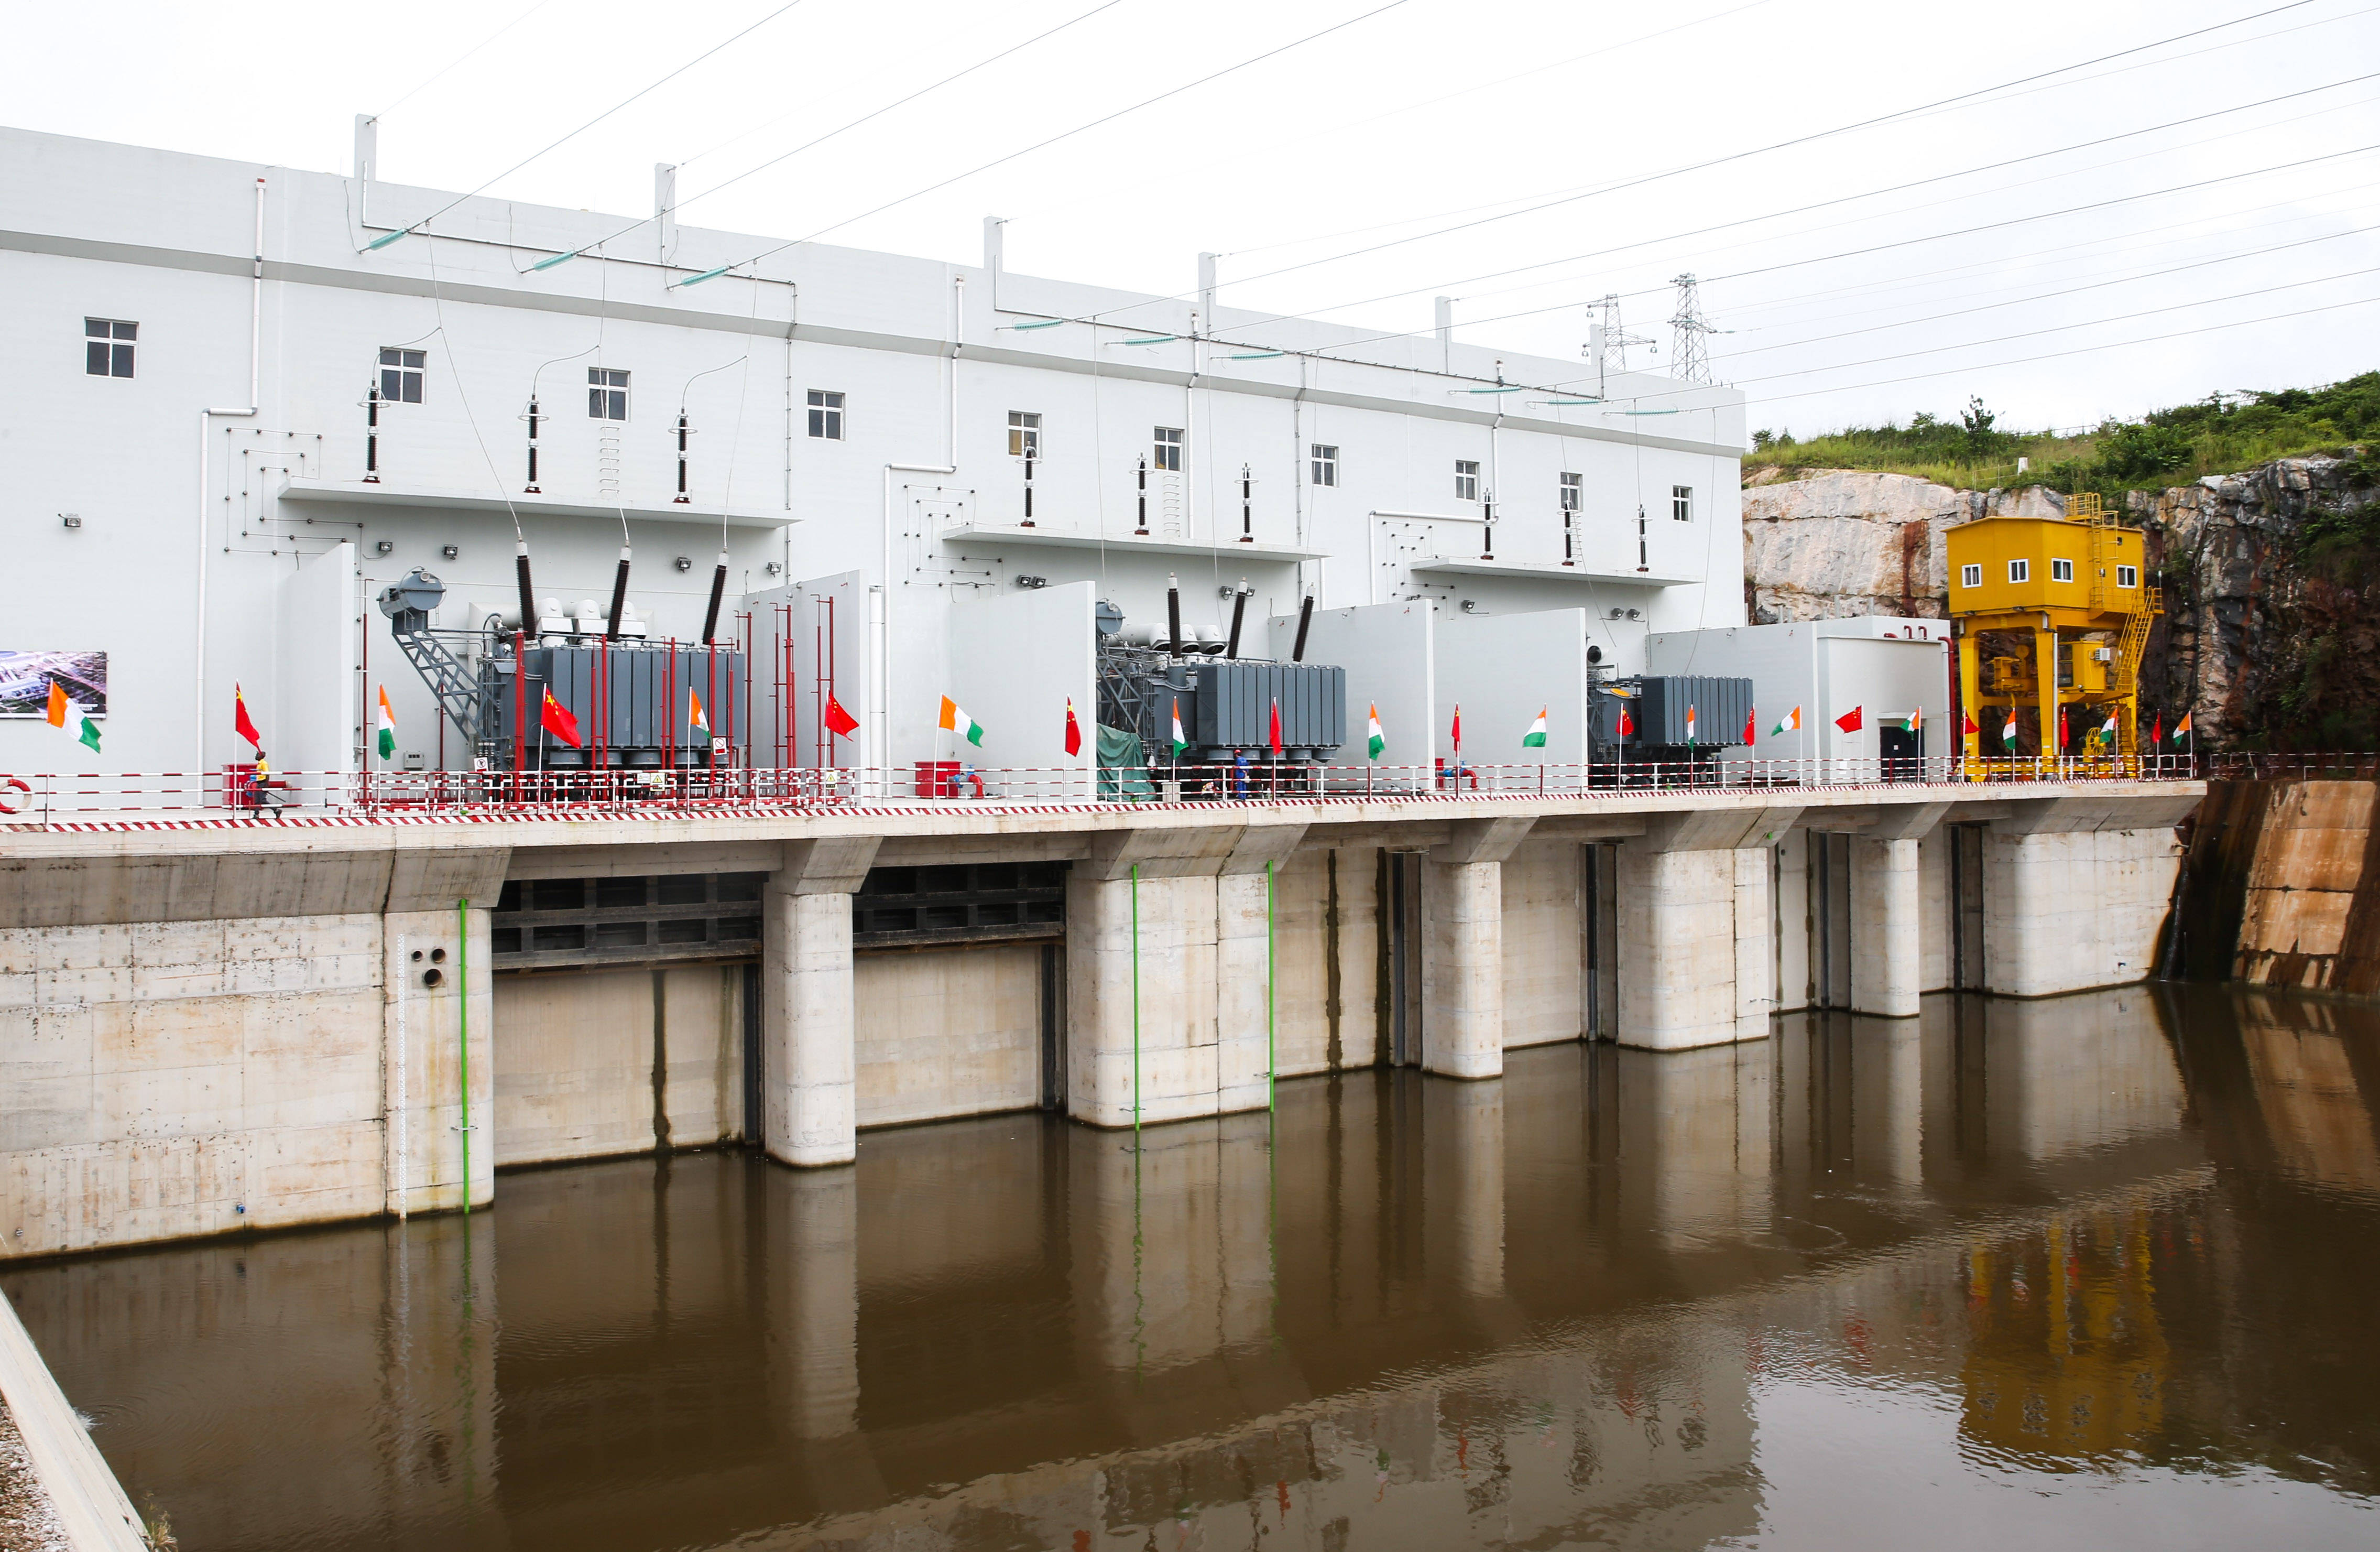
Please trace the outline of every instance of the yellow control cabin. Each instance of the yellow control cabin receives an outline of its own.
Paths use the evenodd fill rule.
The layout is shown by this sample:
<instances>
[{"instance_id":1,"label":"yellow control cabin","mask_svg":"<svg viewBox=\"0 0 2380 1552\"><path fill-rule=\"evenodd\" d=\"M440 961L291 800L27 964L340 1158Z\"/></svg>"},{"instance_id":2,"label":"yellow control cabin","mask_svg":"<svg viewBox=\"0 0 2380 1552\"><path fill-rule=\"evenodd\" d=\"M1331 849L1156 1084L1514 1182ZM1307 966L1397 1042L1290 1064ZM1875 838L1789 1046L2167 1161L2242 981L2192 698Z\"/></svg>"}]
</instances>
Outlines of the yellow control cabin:
<instances>
[{"instance_id":1,"label":"yellow control cabin","mask_svg":"<svg viewBox=\"0 0 2380 1552\"><path fill-rule=\"evenodd\" d=\"M2056 757L2125 764L2136 758L2139 667L2151 620L2161 611L2160 593L2144 580L2143 533L2111 521L2095 494L2072 496L2064 518L1991 517L1956 526L1948 532L1949 609L1958 644L1961 701L1977 727L1961 739L1970 775L2035 768ZM2020 729L2012 743L2005 735L2011 723ZM2102 733L2113 716L2113 739Z\"/></svg>"}]
</instances>

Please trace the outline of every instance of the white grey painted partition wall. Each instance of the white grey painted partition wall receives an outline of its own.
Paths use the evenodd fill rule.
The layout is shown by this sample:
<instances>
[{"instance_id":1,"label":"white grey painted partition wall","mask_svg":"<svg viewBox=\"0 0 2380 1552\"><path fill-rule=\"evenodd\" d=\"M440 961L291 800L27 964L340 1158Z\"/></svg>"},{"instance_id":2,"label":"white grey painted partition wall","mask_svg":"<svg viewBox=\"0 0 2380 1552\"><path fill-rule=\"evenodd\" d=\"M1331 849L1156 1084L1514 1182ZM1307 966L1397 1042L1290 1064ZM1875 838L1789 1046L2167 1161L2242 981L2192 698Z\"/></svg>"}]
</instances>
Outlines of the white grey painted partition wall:
<instances>
[{"instance_id":1,"label":"white grey painted partition wall","mask_svg":"<svg viewBox=\"0 0 2380 1552\"><path fill-rule=\"evenodd\" d=\"M1436 695L1436 610L1427 601L1316 609L1309 630L1305 661L1342 666L1346 671L1348 743L1339 756L1346 764L1361 764L1366 756L1366 710L1377 704L1382 725L1385 746L1380 765L1427 768L1443 747ZM1294 642L1296 618L1290 615L1269 619L1269 648L1275 659L1288 661Z\"/></svg>"},{"instance_id":2,"label":"white grey painted partition wall","mask_svg":"<svg viewBox=\"0 0 2380 1552\"><path fill-rule=\"evenodd\" d=\"M1451 715L1458 704L1464 714L1465 759L1469 764L1581 765L1587 759L1587 622L1583 608L1483 616L1451 613L1438 622L1435 636L1435 700ZM1543 749L1524 748L1522 740L1541 709L1547 714L1548 740Z\"/></svg>"}]
</instances>

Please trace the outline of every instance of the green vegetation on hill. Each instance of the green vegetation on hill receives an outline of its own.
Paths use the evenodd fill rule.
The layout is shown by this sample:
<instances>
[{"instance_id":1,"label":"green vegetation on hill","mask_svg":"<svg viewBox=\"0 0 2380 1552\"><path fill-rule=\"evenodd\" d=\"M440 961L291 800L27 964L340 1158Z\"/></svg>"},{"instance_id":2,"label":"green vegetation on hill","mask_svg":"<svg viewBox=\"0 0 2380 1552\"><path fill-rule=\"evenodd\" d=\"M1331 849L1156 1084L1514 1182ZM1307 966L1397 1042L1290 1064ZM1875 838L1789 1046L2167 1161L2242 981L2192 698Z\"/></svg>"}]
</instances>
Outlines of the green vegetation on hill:
<instances>
[{"instance_id":1,"label":"green vegetation on hill","mask_svg":"<svg viewBox=\"0 0 2380 1552\"><path fill-rule=\"evenodd\" d=\"M1907 426L1855 427L1799 442L1788 432L1758 431L1743 463L1748 483L1771 468L1789 478L1808 470L1848 469L1905 473L1959 488L1984 489L2038 482L2064 492L2097 491L2118 507L2125 491L2185 483L2204 474L2234 472L2275 458L2317 453L2343 453L2380 436L2380 371L2317 388L2215 394L2203 401L2158 410L2135 421L2108 420L2088 433L2068 435L2000 430L1994 413L1974 398L1955 421L1920 412ZM2380 480L2380 457L2366 449L2359 457ZM2029 458L2029 471L2018 473L2018 458Z\"/></svg>"}]
</instances>

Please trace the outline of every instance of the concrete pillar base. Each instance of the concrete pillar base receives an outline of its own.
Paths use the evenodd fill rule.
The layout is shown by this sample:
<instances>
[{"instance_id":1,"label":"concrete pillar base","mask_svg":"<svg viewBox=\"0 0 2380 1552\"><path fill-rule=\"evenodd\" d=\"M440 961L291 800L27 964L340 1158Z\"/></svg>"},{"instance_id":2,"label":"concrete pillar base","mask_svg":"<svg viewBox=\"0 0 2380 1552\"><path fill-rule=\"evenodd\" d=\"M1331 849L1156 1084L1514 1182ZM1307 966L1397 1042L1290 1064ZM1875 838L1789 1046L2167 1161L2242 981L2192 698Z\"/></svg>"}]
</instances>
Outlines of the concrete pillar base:
<instances>
[{"instance_id":1,"label":"concrete pillar base","mask_svg":"<svg viewBox=\"0 0 2380 1552\"><path fill-rule=\"evenodd\" d=\"M872 863L878 843L874 837L794 842L765 891L763 937L763 1143L768 1155L786 1164L808 1167L851 1163L856 1157L856 1056L851 898Z\"/></svg>"},{"instance_id":2,"label":"concrete pillar base","mask_svg":"<svg viewBox=\"0 0 2380 1552\"><path fill-rule=\"evenodd\" d=\"M492 1045L493 1012L487 909L392 911L383 916L382 1095L385 1210L399 1216L487 1205L493 1197L496 1150ZM465 1191L467 1137L468 1191Z\"/></svg>"}]
</instances>

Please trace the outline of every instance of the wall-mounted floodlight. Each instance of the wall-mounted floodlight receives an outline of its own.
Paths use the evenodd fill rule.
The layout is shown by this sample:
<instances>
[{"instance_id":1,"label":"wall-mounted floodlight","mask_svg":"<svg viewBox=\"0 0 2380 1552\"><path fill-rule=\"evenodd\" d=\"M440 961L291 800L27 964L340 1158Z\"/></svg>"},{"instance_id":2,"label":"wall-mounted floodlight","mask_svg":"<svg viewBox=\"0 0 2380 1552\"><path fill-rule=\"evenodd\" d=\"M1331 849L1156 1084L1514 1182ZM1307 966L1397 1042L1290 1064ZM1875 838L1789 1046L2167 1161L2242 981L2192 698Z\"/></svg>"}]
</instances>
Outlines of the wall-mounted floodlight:
<instances>
[{"instance_id":1,"label":"wall-mounted floodlight","mask_svg":"<svg viewBox=\"0 0 2380 1552\"><path fill-rule=\"evenodd\" d=\"M532 263L529 267L532 272L540 272L551 269L579 256L583 250L575 250L555 254Z\"/></svg>"}]
</instances>

